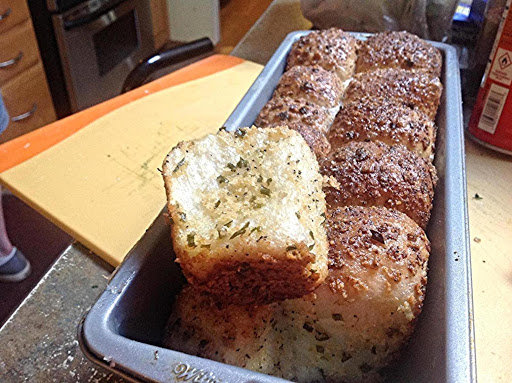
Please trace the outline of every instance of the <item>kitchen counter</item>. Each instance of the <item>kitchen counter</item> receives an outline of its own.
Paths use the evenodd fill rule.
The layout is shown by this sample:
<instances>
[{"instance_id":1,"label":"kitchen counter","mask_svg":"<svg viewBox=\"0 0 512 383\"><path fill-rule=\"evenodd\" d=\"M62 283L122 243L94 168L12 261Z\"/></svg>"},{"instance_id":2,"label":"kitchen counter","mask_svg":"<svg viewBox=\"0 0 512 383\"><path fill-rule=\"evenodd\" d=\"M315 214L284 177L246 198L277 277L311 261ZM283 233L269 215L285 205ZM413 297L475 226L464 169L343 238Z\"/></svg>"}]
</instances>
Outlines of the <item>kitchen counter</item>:
<instances>
[{"instance_id":1,"label":"kitchen counter","mask_svg":"<svg viewBox=\"0 0 512 383\"><path fill-rule=\"evenodd\" d=\"M79 348L76 335L78 322L106 285L112 268L80 244L74 243L63 253L45 276L0 331L0 381L4 383L35 382L121 382L125 381L97 368L84 357ZM493 152L466 139L468 193L473 271L474 307L478 378L480 382L512 381L512 372L508 369L512 358L512 326L509 321L512 316L512 258L508 255L512 247L512 158ZM299 0L275 0L232 53L242 58L264 64L287 33L293 30L310 28L311 24L301 16Z\"/></svg>"}]
</instances>

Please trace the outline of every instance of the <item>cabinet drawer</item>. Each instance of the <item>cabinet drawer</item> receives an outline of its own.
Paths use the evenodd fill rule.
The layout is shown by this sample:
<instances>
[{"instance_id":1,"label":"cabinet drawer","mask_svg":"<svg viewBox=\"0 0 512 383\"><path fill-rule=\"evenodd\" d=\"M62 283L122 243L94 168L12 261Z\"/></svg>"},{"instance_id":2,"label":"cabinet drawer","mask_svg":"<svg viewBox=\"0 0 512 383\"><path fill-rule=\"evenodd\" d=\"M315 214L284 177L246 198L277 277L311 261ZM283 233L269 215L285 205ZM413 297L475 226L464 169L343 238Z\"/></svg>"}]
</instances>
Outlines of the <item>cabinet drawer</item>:
<instances>
[{"instance_id":1,"label":"cabinet drawer","mask_svg":"<svg viewBox=\"0 0 512 383\"><path fill-rule=\"evenodd\" d=\"M26 21L4 33L0 37L0 86L21 72L37 63L39 56L36 38L30 20Z\"/></svg>"},{"instance_id":2,"label":"cabinet drawer","mask_svg":"<svg viewBox=\"0 0 512 383\"><path fill-rule=\"evenodd\" d=\"M0 33L8 30L25 20L29 19L30 14L28 8L26 0L0 0Z\"/></svg>"},{"instance_id":3,"label":"cabinet drawer","mask_svg":"<svg viewBox=\"0 0 512 383\"><path fill-rule=\"evenodd\" d=\"M45 125L55 120L56 118L52 102L42 65L39 61L38 63L14 78L4 85L1 89L5 104L10 116L11 121L8 127L0 136L0 143L5 142Z\"/></svg>"}]
</instances>

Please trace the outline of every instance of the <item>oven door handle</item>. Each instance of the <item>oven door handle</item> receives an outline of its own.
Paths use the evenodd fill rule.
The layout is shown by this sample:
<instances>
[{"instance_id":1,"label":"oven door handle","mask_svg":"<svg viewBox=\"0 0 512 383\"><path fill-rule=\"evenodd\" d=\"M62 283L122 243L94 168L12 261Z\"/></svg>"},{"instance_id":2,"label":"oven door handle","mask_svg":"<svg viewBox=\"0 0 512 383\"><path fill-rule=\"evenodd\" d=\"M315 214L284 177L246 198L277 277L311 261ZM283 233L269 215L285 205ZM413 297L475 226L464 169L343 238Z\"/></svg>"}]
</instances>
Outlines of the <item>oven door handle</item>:
<instances>
[{"instance_id":1,"label":"oven door handle","mask_svg":"<svg viewBox=\"0 0 512 383\"><path fill-rule=\"evenodd\" d=\"M164 68L201 55L212 51L214 48L213 44L210 39L205 37L158 53L138 63L138 65L130 72L123 85L121 93L124 93L143 85L150 76L157 71Z\"/></svg>"},{"instance_id":2,"label":"oven door handle","mask_svg":"<svg viewBox=\"0 0 512 383\"><path fill-rule=\"evenodd\" d=\"M118 6L121 3L126 0L112 0L109 4L85 15L81 16L77 18L63 19L63 25L64 29L68 31L84 25L89 23L99 18L108 13Z\"/></svg>"}]
</instances>

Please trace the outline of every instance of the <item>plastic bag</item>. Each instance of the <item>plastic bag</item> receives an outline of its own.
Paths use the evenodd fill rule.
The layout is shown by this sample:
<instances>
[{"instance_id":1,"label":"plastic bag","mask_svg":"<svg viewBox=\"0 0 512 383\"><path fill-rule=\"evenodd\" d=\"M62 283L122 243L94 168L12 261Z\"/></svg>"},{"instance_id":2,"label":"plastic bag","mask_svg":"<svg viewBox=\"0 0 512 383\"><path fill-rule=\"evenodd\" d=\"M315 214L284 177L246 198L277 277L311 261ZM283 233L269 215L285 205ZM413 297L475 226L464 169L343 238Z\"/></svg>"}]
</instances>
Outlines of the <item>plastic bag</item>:
<instances>
[{"instance_id":1,"label":"plastic bag","mask_svg":"<svg viewBox=\"0 0 512 383\"><path fill-rule=\"evenodd\" d=\"M426 39L444 41L449 37L449 32L458 0L301 0L301 6L304 16L312 22L315 27L322 28L339 27L347 31L370 32L378 32L388 30L406 30Z\"/></svg>"}]
</instances>

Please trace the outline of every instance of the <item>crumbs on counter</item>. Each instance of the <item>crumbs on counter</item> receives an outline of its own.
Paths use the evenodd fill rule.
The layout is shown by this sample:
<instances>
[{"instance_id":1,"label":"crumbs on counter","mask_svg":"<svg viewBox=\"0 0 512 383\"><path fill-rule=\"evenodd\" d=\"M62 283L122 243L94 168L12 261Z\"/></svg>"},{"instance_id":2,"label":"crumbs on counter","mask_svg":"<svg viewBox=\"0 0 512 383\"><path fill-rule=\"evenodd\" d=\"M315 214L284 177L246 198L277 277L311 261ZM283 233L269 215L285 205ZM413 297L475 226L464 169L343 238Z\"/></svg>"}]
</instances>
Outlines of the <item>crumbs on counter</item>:
<instances>
[{"instance_id":1,"label":"crumbs on counter","mask_svg":"<svg viewBox=\"0 0 512 383\"><path fill-rule=\"evenodd\" d=\"M481 239L478 237L474 237L474 242L479 243L481 242Z\"/></svg>"},{"instance_id":2,"label":"crumbs on counter","mask_svg":"<svg viewBox=\"0 0 512 383\"><path fill-rule=\"evenodd\" d=\"M473 197L473 199L477 200L481 200L484 198L482 197L477 193L475 193Z\"/></svg>"}]
</instances>

